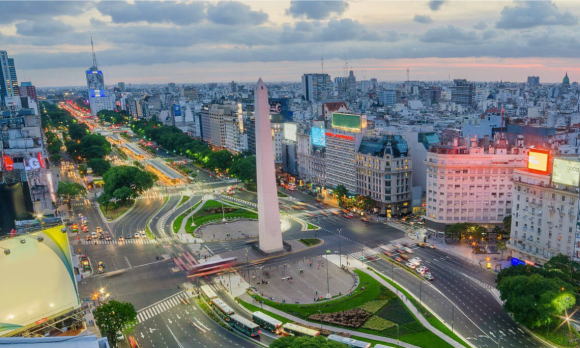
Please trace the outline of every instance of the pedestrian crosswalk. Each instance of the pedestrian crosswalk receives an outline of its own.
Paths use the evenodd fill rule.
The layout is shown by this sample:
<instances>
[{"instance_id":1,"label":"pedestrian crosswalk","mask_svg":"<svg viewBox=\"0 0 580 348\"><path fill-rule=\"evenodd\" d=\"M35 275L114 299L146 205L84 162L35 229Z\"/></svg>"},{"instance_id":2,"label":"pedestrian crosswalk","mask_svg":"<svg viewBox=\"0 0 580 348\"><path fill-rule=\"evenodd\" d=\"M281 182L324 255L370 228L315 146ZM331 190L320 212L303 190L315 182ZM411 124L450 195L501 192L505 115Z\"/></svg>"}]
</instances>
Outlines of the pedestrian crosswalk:
<instances>
[{"instance_id":1,"label":"pedestrian crosswalk","mask_svg":"<svg viewBox=\"0 0 580 348\"><path fill-rule=\"evenodd\" d=\"M177 294L167 298L145 308L138 311L137 320L141 323L161 313L166 311L175 306L183 303L182 298L184 299L188 297L185 292L181 292Z\"/></svg>"},{"instance_id":2,"label":"pedestrian crosswalk","mask_svg":"<svg viewBox=\"0 0 580 348\"><path fill-rule=\"evenodd\" d=\"M375 247L377 248L369 249L365 249L365 250L349 254L348 256L352 258L357 259L365 258L368 256L374 256L381 253L382 251L383 250L379 247Z\"/></svg>"},{"instance_id":3,"label":"pedestrian crosswalk","mask_svg":"<svg viewBox=\"0 0 580 348\"><path fill-rule=\"evenodd\" d=\"M119 245L132 244L157 244L171 242L179 242L179 239L174 237L162 237L164 238L150 239L128 239L121 241L115 239L108 241L99 239L87 241L88 240L80 240L82 244L103 245L111 245L115 244Z\"/></svg>"}]
</instances>

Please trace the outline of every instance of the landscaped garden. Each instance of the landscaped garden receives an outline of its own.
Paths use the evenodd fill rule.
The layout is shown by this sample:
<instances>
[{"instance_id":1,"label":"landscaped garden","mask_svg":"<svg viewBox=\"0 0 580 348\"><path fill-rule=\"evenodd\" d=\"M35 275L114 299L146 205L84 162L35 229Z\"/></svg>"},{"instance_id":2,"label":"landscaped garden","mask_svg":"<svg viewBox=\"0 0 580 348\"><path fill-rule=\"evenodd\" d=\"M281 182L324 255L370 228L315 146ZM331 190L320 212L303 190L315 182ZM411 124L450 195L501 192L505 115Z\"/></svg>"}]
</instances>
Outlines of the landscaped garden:
<instances>
[{"instance_id":1,"label":"landscaped garden","mask_svg":"<svg viewBox=\"0 0 580 348\"><path fill-rule=\"evenodd\" d=\"M208 200L201 208L188 218L185 228L187 233L192 233L200 226L212 222L220 222L224 217L228 220L238 219L242 218L247 219L258 219L258 214L254 212L238 207L229 205L224 203L212 200Z\"/></svg>"},{"instance_id":2,"label":"landscaped garden","mask_svg":"<svg viewBox=\"0 0 580 348\"><path fill-rule=\"evenodd\" d=\"M320 239L311 238L307 238L305 239L299 239L300 242L309 247L312 246L317 245L320 243Z\"/></svg>"},{"instance_id":3,"label":"landscaped garden","mask_svg":"<svg viewBox=\"0 0 580 348\"><path fill-rule=\"evenodd\" d=\"M259 301L264 301L264 304L300 318L312 321L314 325L321 321L329 325L345 328L362 332L396 339L398 337L401 341L423 347L432 347L436 348L451 347L448 343L423 326L418 320L407 308L400 298L395 294L369 275L359 270L355 270L360 282L356 289L350 294L334 299L312 304L288 304L271 301L256 295L252 296Z\"/></svg>"}]
</instances>

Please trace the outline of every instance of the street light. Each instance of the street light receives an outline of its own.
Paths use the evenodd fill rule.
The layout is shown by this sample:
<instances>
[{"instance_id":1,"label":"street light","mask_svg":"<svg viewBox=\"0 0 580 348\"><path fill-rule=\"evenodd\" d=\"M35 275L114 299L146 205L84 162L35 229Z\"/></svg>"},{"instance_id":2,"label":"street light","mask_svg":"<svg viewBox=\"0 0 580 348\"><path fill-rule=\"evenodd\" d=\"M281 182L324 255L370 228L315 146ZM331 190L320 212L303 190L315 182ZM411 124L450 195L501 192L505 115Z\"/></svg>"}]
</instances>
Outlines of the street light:
<instances>
[{"instance_id":1,"label":"street light","mask_svg":"<svg viewBox=\"0 0 580 348\"><path fill-rule=\"evenodd\" d=\"M498 344L497 347L499 348L500 346L500 342L503 337L506 337L504 335L500 335L498 340Z\"/></svg>"},{"instance_id":2,"label":"street light","mask_svg":"<svg viewBox=\"0 0 580 348\"><path fill-rule=\"evenodd\" d=\"M318 311L320 314L320 326L321 332L323 328L322 327L322 315L321 310L318 310Z\"/></svg>"},{"instance_id":3,"label":"street light","mask_svg":"<svg viewBox=\"0 0 580 348\"><path fill-rule=\"evenodd\" d=\"M397 345L399 345L399 326L398 324L396 325L397 329Z\"/></svg>"},{"instance_id":4,"label":"street light","mask_svg":"<svg viewBox=\"0 0 580 348\"><path fill-rule=\"evenodd\" d=\"M341 268L342 266L342 258L341 254L342 256L341 249L341 241L342 243L341 234L342 228L338 229L337 229L339 236L339 248L340 264Z\"/></svg>"}]
</instances>

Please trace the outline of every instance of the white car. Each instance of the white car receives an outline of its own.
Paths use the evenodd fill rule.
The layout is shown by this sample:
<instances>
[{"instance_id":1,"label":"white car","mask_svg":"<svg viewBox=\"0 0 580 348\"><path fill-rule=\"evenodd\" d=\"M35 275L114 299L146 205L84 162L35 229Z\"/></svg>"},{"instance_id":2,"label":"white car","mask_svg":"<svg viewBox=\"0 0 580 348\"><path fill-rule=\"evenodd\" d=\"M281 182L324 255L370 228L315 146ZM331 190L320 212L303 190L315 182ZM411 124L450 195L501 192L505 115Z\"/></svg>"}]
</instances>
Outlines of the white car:
<instances>
[{"instance_id":1,"label":"white car","mask_svg":"<svg viewBox=\"0 0 580 348\"><path fill-rule=\"evenodd\" d=\"M408 253L413 253L413 252L410 248L406 247L401 248Z\"/></svg>"},{"instance_id":2,"label":"white car","mask_svg":"<svg viewBox=\"0 0 580 348\"><path fill-rule=\"evenodd\" d=\"M141 238L147 238L147 236L145 232L140 232Z\"/></svg>"},{"instance_id":3,"label":"white car","mask_svg":"<svg viewBox=\"0 0 580 348\"><path fill-rule=\"evenodd\" d=\"M392 243L392 245L398 249L402 249L403 247L401 244L397 243Z\"/></svg>"},{"instance_id":4,"label":"white car","mask_svg":"<svg viewBox=\"0 0 580 348\"><path fill-rule=\"evenodd\" d=\"M416 267L417 266L413 263L410 262L406 263L406 266L412 269L415 269Z\"/></svg>"},{"instance_id":5,"label":"white car","mask_svg":"<svg viewBox=\"0 0 580 348\"><path fill-rule=\"evenodd\" d=\"M91 237L95 239L97 238L97 233L95 232L91 232Z\"/></svg>"},{"instance_id":6,"label":"white car","mask_svg":"<svg viewBox=\"0 0 580 348\"><path fill-rule=\"evenodd\" d=\"M414 258L413 258L409 261L411 262L418 266L422 261L420 258L416 257Z\"/></svg>"},{"instance_id":7,"label":"white car","mask_svg":"<svg viewBox=\"0 0 580 348\"><path fill-rule=\"evenodd\" d=\"M416 271L421 274L422 274L426 272L427 272L428 268L423 266L416 268Z\"/></svg>"},{"instance_id":8,"label":"white car","mask_svg":"<svg viewBox=\"0 0 580 348\"><path fill-rule=\"evenodd\" d=\"M140 239L140 234L137 232L134 233L134 238L138 239L139 237Z\"/></svg>"}]
</instances>

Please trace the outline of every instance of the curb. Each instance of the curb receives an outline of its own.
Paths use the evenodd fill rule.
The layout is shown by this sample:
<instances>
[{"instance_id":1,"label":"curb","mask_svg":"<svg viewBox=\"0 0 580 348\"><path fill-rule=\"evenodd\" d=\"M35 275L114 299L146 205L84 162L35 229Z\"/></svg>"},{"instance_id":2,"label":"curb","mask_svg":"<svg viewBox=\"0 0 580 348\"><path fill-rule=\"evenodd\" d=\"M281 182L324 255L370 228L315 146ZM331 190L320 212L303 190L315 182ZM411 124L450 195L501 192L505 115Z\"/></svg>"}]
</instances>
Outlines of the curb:
<instances>
[{"instance_id":1,"label":"curb","mask_svg":"<svg viewBox=\"0 0 580 348\"><path fill-rule=\"evenodd\" d=\"M165 201L161 207L150 217L146 224L146 232L148 232L148 235L149 239L155 239L155 236L153 236L153 232L151 231L150 224L152 220L167 203L169 201L168 197L165 197ZM153 238L151 237L152 235L153 237Z\"/></svg>"}]
</instances>

